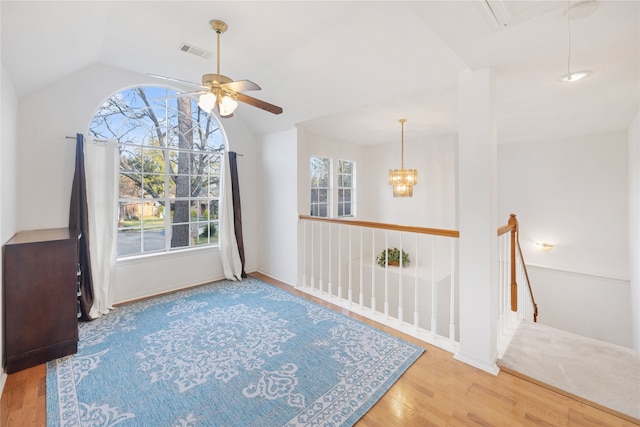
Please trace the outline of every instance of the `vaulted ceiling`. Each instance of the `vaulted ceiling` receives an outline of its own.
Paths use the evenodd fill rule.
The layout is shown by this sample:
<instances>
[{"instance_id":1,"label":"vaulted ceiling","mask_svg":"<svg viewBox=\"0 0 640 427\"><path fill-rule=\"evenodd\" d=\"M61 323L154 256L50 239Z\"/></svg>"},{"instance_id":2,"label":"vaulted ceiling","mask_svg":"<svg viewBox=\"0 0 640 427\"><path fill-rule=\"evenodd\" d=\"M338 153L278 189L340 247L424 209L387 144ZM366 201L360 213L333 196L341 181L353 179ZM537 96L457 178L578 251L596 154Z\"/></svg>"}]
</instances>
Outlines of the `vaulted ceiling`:
<instances>
[{"instance_id":1,"label":"vaulted ceiling","mask_svg":"<svg viewBox=\"0 0 640 427\"><path fill-rule=\"evenodd\" d=\"M143 74L152 73L198 82L202 74L215 72L215 34L208 25L210 19L223 19L230 27L222 36L221 55L222 73L236 80L249 79L261 85L262 91L250 94L285 108L279 117L242 104L232 120L241 120L258 135L301 126L309 132L336 139L366 144L398 141L398 118L407 117L406 135L412 139L457 132L457 79L461 70L493 68L496 79L496 110L499 144L626 130L640 107L640 1L592 1L268 1L0 1L2 63L20 97L30 95L64 77L97 63ZM576 83L560 83L556 78L566 72L571 33L571 70L590 68L594 74ZM213 53L208 59L179 50L184 43ZM569 3L574 6L571 22L566 18Z\"/></svg>"}]
</instances>

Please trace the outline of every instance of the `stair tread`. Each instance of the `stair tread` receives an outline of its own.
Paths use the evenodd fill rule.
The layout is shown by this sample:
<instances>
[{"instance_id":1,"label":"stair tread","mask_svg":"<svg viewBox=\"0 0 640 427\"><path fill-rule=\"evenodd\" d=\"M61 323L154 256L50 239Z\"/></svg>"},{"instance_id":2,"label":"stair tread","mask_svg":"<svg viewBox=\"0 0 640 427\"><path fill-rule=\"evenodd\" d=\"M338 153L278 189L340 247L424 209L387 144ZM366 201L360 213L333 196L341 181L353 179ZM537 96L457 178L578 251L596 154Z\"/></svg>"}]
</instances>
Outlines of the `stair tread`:
<instances>
[{"instance_id":1,"label":"stair tread","mask_svg":"<svg viewBox=\"0 0 640 427\"><path fill-rule=\"evenodd\" d=\"M512 372L521 374L533 380L569 394L636 419L640 421L640 353L628 348L574 334L537 323L522 321L503 356L498 362L499 367Z\"/></svg>"}]
</instances>

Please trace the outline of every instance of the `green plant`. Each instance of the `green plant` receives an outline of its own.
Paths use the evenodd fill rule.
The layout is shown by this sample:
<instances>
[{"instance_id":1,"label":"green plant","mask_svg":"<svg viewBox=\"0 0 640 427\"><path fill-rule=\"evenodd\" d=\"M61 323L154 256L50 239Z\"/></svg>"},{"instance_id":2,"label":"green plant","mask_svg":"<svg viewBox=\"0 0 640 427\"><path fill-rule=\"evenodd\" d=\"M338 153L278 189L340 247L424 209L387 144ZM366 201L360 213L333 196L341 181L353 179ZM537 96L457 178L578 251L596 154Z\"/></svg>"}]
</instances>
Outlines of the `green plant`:
<instances>
[{"instance_id":1,"label":"green plant","mask_svg":"<svg viewBox=\"0 0 640 427\"><path fill-rule=\"evenodd\" d=\"M200 234L199 238L203 238L205 239L210 236L212 237L215 235L216 231L216 227L214 223L209 223Z\"/></svg>"},{"instance_id":2,"label":"green plant","mask_svg":"<svg viewBox=\"0 0 640 427\"><path fill-rule=\"evenodd\" d=\"M403 250L401 251L395 247L389 247L381 252L376 258L377 264L384 268L387 265L399 265L400 261L400 254L402 254L402 265L407 267L410 263L410 258L408 253ZM388 261L386 260L388 255Z\"/></svg>"}]
</instances>

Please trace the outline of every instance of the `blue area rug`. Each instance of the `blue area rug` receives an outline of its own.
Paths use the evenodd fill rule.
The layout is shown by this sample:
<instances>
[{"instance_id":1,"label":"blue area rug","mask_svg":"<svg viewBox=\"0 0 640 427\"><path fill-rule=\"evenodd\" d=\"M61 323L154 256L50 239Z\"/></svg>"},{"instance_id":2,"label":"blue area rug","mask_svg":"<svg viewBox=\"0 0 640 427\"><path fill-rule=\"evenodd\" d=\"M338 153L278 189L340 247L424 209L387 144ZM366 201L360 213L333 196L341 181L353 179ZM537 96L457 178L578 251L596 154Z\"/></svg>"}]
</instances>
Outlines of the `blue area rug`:
<instances>
[{"instance_id":1,"label":"blue area rug","mask_svg":"<svg viewBox=\"0 0 640 427\"><path fill-rule=\"evenodd\" d=\"M180 427L203 426L348 426L360 419L422 353L423 349L350 318L254 279L239 282L223 281L119 307L108 315L91 322L79 324L79 353L47 363L47 426L111 426Z\"/></svg>"}]
</instances>

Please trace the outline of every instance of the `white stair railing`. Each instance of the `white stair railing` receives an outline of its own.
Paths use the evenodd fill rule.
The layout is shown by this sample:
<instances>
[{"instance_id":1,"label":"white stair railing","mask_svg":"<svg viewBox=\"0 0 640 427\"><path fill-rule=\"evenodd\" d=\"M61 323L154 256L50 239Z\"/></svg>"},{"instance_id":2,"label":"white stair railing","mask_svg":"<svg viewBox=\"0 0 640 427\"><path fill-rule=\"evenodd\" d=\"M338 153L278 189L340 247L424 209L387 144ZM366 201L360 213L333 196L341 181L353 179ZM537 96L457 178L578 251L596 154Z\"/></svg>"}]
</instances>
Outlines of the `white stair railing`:
<instances>
[{"instance_id":1,"label":"white stair railing","mask_svg":"<svg viewBox=\"0 0 640 427\"><path fill-rule=\"evenodd\" d=\"M350 220L322 218L300 215L299 234L301 239L300 262L301 271L297 288L305 292L452 352L458 351L458 285L456 281L456 268L458 231ZM398 266L390 265L387 256L380 263L378 257L382 253L388 255L389 248L396 248L410 257L406 264L401 255ZM322 286L322 277L328 277L328 286ZM320 278L320 286L313 285L315 276ZM331 284L337 281L337 289Z\"/></svg>"},{"instance_id":2,"label":"white stair railing","mask_svg":"<svg viewBox=\"0 0 640 427\"><path fill-rule=\"evenodd\" d=\"M518 238L518 231L519 225L515 214L511 214L507 224L498 228L499 252L498 256L499 270L499 296L500 300L498 318L498 357L502 356L519 323L522 319L537 322L538 310L533 294Z\"/></svg>"}]
</instances>

